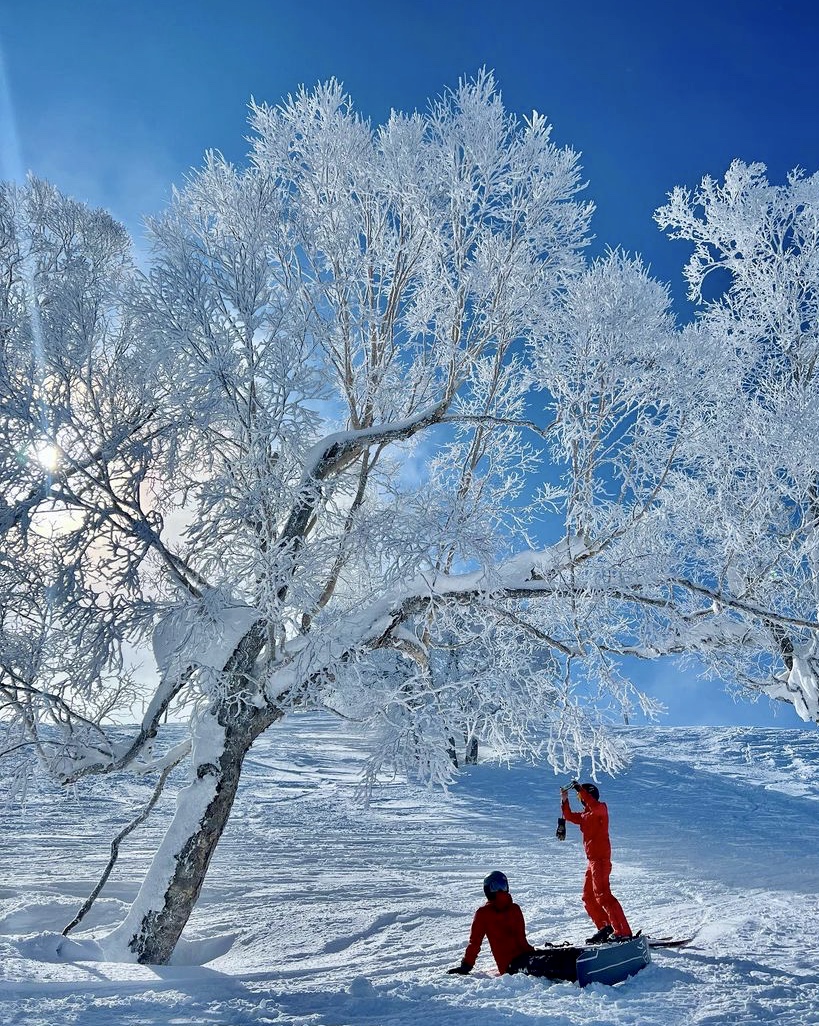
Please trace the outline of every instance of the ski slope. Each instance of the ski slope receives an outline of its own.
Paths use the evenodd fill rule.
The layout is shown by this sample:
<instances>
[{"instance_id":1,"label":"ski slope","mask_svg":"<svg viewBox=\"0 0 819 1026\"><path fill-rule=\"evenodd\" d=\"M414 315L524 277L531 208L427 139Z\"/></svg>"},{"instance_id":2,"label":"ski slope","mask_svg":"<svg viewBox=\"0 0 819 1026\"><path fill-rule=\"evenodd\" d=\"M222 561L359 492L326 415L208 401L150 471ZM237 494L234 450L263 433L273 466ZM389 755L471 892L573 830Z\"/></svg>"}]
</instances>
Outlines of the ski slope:
<instances>
[{"instance_id":1,"label":"ski slope","mask_svg":"<svg viewBox=\"0 0 819 1026\"><path fill-rule=\"evenodd\" d=\"M695 947L657 952L648 970L614 988L499 976L486 947L470 977L444 975L461 957L484 874L497 867L507 873L533 942L582 939L592 931L579 900L585 866L577 830L562 844L554 839L560 781L546 766L478 766L463 775L447 796L395 780L385 782L365 809L357 792L367 741L327 717L301 716L270 730L250 752L237 805L174 966L148 967L108 963L93 941L121 919L171 812L172 799L164 799L149 822L124 842L119 864L88 920L65 943L60 935L105 866L108 841L150 794L151 786L117 778L95 792L87 784L72 794L29 793L25 806L1 810L0 1015L5 1023L29 1026L106 1026L158 1024L316 1026L718 1026L770 1023L797 1026L819 1023L819 960L816 949L819 866L819 732L752 728L625 728L636 756L619 779L599 781L611 814L615 864L612 884L634 928L657 934L696 932Z\"/></svg>"}]
</instances>

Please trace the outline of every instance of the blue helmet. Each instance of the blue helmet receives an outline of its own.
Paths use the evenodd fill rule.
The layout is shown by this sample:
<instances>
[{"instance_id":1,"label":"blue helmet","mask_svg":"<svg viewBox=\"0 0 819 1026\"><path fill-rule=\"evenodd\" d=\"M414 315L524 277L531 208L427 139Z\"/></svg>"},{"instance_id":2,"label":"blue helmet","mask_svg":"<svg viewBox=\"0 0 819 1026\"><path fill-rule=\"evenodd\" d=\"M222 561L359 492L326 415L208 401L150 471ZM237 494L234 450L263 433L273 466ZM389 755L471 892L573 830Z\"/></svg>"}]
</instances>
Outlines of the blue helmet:
<instances>
[{"instance_id":1,"label":"blue helmet","mask_svg":"<svg viewBox=\"0 0 819 1026\"><path fill-rule=\"evenodd\" d=\"M509 887L508 880L505 874L499 871L494 871L485 878L483 884L483 888L486 898L491 901L496 893L501 892L509 892Z\"/></svg>"}]
</instances>

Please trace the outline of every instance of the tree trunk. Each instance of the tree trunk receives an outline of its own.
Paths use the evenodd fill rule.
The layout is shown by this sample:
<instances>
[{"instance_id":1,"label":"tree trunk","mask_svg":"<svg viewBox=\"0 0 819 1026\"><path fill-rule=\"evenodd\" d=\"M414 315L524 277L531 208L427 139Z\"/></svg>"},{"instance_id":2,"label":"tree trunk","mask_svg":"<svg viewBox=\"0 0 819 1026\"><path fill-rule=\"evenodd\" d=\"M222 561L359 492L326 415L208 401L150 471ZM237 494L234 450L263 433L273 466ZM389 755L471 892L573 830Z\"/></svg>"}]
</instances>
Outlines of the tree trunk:
<instances>
[{"instance_id":1,"label":"tree trunk","mask_svg":"<svg viewBox=\"0 0 819 1026\"><path fill-rule=\"evenodd\" d=\"M199 722L194 743L191 782L178 796L176 813L125 921L103 943L110 957L147 964L166 964L195 906L211 859L228 819L237 791L244 758L257 736L278 717L272 710L252 708L237 716L235 712L224 715L224 724L218 710L209 713Z\"/></svg>"},{"instance_id":2,"label":"tree trunk","mask_svg":"<svg viewBox=\"0 0 819 1026\"><path fill-rule=\"evenodd\" d=\"M477 736L471 735L467 740L465 756L464 760L466 765L478 765L479 742Z\"/></svg>"}]
</instances>

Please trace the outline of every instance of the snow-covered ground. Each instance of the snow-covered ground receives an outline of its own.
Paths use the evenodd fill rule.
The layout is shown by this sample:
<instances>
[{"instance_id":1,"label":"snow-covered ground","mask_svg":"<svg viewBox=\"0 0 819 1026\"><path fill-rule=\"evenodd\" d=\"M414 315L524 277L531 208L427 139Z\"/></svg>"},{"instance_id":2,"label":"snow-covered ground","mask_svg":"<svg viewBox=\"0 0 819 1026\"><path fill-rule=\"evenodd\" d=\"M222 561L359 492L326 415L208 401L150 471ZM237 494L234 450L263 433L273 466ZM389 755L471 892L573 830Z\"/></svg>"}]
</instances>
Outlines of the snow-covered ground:
<instances>
[{"instance_id":1,"label":"snow-covered ground","mask_svg":"<svg viewBox=\"0 0 819 1026\"><path fill-rule=\"evenodd\" d=\"M106 862L108 841L150 794L151 785L111 779L96 793L87 785L72 795L29 793L25 808L7 807L1 812L0 1015L5 1023L29 1026L185 1024L308 1026L689 1026L772 1023L798 1026L819 1023L818 888L819 876L819 732L752 728L626 729L637 751L631 768L615 781L599 781L612 816L615 863L613 883L634 928L657 934L696 932L695 947L655 953L653 965L621 986L585 988L522 977L498 977L487 949L469 978L444 975L461 957L484 875L495 867L507 872L533 942L581 939L591 931L579 898L585 864L575 828L564 845L554 840L559 780L545 766L477 767L462 776L448 796L394 781L383 784L368 810L359 804L359 775L366 745L346 727L323 717L303 716L270 730L250 752L237 805L178 958L209 963L150 968L88 959L92 935L102 935L122 917L171 809L166 797L147 825L124 841L120 862L83 930L64 942L59 931L73 916Z\"/></svg>"}]
</instances>

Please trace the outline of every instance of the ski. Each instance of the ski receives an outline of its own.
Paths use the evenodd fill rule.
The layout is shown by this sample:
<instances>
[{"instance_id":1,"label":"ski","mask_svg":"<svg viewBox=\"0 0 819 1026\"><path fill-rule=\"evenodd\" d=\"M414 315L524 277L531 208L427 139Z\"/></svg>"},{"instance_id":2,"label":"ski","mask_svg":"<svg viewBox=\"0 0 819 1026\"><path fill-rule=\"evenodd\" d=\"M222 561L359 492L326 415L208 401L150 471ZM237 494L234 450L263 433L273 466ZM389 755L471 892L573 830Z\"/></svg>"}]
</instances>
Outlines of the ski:
<instances>
[{"instance_id":1,"label":"ski","mask_svg":"<svg viewBox=\"0 0 819 1026\"><path fill-rule=\"evenodd\" d=\"M692 943L694 939L694 936L677 938L675 937L648 937L649 947L667 948L684 947Z\"/></svg>"}]
</instances>

